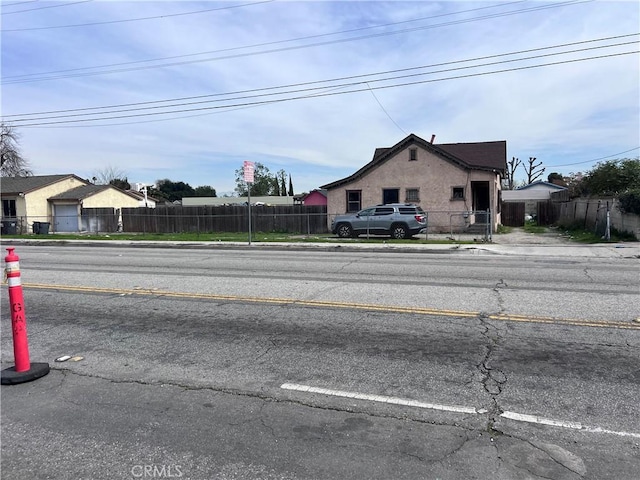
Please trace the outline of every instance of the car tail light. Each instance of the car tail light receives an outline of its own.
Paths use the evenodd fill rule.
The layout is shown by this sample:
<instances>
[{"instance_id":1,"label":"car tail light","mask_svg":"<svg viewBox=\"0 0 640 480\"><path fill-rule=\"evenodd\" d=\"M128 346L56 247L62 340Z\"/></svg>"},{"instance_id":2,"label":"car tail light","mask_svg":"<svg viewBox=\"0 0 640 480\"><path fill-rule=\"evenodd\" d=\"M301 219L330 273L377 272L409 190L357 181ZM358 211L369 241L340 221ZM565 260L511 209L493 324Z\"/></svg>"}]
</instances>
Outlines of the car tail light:
<instances>
[{"instance_id":1,"label":"car tail light","mask_svg":"<svg viewBox=\"0 0 640 480\"><path fill-rule=\"evenodd\" d=\"M420 215L415 215L415 218L417 222L422 223L424 222L424 216Z\"/></svg>"}]
</instances>

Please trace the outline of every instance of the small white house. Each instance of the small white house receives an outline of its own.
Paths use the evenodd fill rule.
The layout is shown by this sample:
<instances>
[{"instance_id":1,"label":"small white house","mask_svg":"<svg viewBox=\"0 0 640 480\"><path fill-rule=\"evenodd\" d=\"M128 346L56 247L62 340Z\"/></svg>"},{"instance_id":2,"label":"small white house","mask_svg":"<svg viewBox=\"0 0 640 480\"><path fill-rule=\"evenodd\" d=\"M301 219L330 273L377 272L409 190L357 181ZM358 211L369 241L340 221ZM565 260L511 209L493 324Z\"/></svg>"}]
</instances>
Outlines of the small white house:
<instances>
[{"instance_id":1,"label":"small white house","mask_svg":"<svg viewBox=\"0 0 640 480\"><path fill-rule=\"evenodd\" d=\"M514 202L520 202L525 203L525 213L531 215L537 213L537 203L546 201L551 198L551 193L564 190L568 188L543 181L537 181L525 186L512 190L502 190L502 201L507 203Z\"/></svg>"}]
</instances>

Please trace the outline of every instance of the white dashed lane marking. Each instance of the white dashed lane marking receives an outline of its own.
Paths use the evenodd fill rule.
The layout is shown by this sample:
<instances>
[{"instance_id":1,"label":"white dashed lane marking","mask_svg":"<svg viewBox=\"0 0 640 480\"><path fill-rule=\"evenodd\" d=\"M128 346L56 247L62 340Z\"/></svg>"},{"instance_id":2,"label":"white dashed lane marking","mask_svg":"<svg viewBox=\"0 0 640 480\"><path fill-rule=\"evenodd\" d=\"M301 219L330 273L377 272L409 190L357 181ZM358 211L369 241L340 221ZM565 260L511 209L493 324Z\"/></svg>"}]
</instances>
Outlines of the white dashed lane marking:
<instances>
[{"instance_id":1,"label":"white dashed lane marking","mask_svg":"<svg viewBox=\"0 0 640 480\"><path fill-rule=\"evenodd\" d=\"M361 393L330 389L290 383L283 383L280 388L287 390L361 400L411 407L466 414L485 414L486 410L469 407L438 404L396 397ZM581 423L555 420L533 415L504 411L499 415L506 419L523 422L577 430L590 433L600 433L627 437L640 438L640 433L617 431L592 426L588 426Z\"/></svg>"}]
</instances>

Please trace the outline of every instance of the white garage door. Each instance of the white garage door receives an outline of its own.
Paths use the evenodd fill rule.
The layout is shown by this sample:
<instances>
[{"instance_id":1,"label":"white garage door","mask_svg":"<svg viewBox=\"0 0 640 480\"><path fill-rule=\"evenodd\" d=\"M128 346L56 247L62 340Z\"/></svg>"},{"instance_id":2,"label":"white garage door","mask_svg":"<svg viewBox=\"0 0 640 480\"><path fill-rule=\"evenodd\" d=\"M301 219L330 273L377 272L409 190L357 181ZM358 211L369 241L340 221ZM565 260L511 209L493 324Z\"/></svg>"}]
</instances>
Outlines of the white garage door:
<instances>
[{"instance_id":1,"label":"white garage door","mask_svg":"<svg viewBox=\"0 0 640 480\"><path fill-rule=\"evenodd\" d=\"M78 214L78 207L75 205L54 205L54 232L75 232L79 231Z\"/></svg>"}]
</instances>

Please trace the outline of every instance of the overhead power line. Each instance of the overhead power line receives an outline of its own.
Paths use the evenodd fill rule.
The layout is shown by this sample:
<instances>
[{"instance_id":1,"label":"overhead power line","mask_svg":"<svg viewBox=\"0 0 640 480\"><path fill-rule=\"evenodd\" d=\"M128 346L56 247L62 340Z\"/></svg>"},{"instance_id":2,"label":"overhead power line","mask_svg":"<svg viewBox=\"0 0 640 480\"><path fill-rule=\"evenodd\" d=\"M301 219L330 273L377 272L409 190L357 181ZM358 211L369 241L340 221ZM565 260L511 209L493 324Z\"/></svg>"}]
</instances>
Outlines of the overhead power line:
<instances>
[{"instance_id":1,"label":"overhead power line","mask_svg":"<svg viewBox=\"0 0 640 480\"><path fill-rule=\"evenodd\" d=\"M247 106L264 105L311 98L316 98L362 92L362 91L395 88L458 79L492 75L497 74L551 66L615 57L640 53L639 50L619 53L553 62L505 69L432 79L385 85L374 87L366 86L345 91L328 93L318 92L311 94L294 96L276 99L249 101L224 105L203 106L177 109L168 111L158 112L130 113L123 115L111 115L118 112L107 112L101 117L93 118L59 120L52 116L50 121L35 123L21 123L24 122L34 122L40 119L34 118L24 120L16 119L12 121L17 127L30 127L78 123L83 122L92 122L117 119L145 117L159 115L166 115L179 113L233 108ZM63 115L57 118L64 118ZM475 66L466 68L475 68Z\"/></svg>"},{"instance_id":2,"label":"overhead power line","mask_svg":"<svg viewBox=\"0 0 640 480\"><path fill-rule=\"evenodd\" d=\"M634 151L640 150L640 146L621 152L590 160L566 164L558 165L551 165L550 168L572 166L589 163L595 162L617 156L622 155Z\"/></svg>"},{"instance_id":3,"label":"overhead power line","mask_svg":"<svg viewBox=\"0 0 640 480\"><path fill-rule=\"evenodd\" d=\"M128 67L125 65L135 65L205 55L215 53L221 53L280 44L352 32L353 31L340 32L303 37L296 39L268 42L254 45L166 57L98 66L9 76L5 76L2 82L3 85L54 80L79 77L121 73L150 69L180 66L190 64L232 59L237 58L289 51L349 42L400 34L473 22L542 10L589 2L593 0L572 0L561 3L533 7L507 12L503 12L465 19L407 29L372 34L301 45L297 45L253 52L238 53L201 59L186 60L155 65L137 66ZM126 67L95 71L86 71L111 67ZM456 12L442 16L458 14Z\"/></svg>"},{"instance_id":4,"label":"overhead power line","mask_svg":"<svg viewBox=\"0 0 640 480\"><path fill-rule=\"evenodd\" d=\"M0 30L2 33L15 32L34 31L54 29L94 26L133 22L168 18L173 17L193 15L215 11L232 9L273 2L277 0L263 0L261 1L244 4L226 6L201 10L154 16L109 21L93 22L78 24L39 27L8 29Z\"/></svg>"},{"instance_id":5,"label":"overhead power line","mask_svg":"<svg viewBox=\"0 0 640 480\"><path fill-rule=\"evenodd\" d=\"M78 4L87 3L94 1L92 0L82 0L80 1L71 2L54 5L50 5L29 9L10 12L4 12L0 13L0 15L10 15L14 14L40 10L53 8L57 8L70 6Z\"/></svg>"},{"instance_id":6,"label":"overhead power line","mask_svg":"<svg viewBox=\"0 0 640 480\"><path fill-rule=\"evenodd\" d=\"M71 109L5 115L4 118L36 116L72 113L79 115L84 112L88 115L112 112L90 112L94 110L101 110L138 107L142 110L147 106L147 108L167 108L175 106L176 102L203 100L201 103L216 101L231 100L232 96L252 94L288 89L290 90L272 93L274 95L305 91L320 90L325 88L348 87L358 83L377 82L401 79L412 76L442 73L450 71L533 59L596 49L633 44L637 42L624 42L579 49L569 50L541 55L525 57L489 63L472 65L452 69L419 73L410 75L376 78L385 75L389 75L448 66L512 56L557 49L640 36L640 32L612 37L600 38L504 53L466 59L378 72L329 79L253 89L194 96L182 97L160 100ZM310 88L299 90L291 90L307 86L331 84L327 86ZM349 83L336 85L336 82L352 81L362 78L362 82ZM228 97L222 100L214 100L222 97ZM250 97L235 97L234 99ZM181 103L178 105L185 105L189 103Z\"/></svg>"},{"instance_id":7,"label":"overhead power line","mask_svg":"<svg viewBox=\"0 0 640 480\"><path fill-rule=\"evenodd\" d=\"M18 2L12 3L3 3L2 5L3 9L5 7L19 5L31 3L36 3L40 0L27 0L25 1Z\"/></svg>"}]
</instances>

